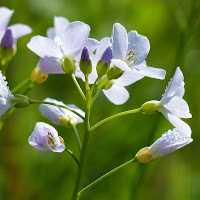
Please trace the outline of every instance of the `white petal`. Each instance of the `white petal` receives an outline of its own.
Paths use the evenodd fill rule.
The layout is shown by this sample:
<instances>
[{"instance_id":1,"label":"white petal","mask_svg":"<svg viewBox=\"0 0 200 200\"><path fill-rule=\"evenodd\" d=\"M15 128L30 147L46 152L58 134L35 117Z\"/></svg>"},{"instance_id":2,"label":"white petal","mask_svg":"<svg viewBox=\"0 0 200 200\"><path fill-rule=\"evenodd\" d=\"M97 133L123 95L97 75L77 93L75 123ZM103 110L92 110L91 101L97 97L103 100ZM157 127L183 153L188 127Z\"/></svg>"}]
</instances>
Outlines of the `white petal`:
<instances>
[{"instance_id":1,"label":"white petal","mask_svg":"<svg viewBox=\"0 0 200 200\"><path fill-rule=\"evenodd\" d=\"M134 64L132 65L137 65L143 62L146 58L149 52L150 48L150 44L148 38L144 36L137 33L137 31L132 31L128 33L128 53L130 50L134 50L135 51L135 55L134 56L131 60L135 60L137 57L137 62Z\"/></svg>"},{"instance_id":2,"label":"white petal","mask_svg":"<svg viewBox=\"0 0 200 200\"><path fill-rule=\"evenodd\" d=\"M80 114L81 116L85 117L85 112L84 112L79 108L75 105L73 104L67 104L67 108L68 107L73 110ZM78 116L75 114L71 112L70 112L73 117L77 120L77 123L83 123L83 119Z\"/></svg>"},{"instance_id":3,"label":"white petal","mask_svg":"<svg viewBox=\"0 0 200 200\"><path fill-rule=\"evenodd\" d=\"M96 50L100 43L98 40L92 38L88 38L85 45L88 49L89 53L90 56L95 50Z\"/></svg>"},{"instance_id":4,"label":"white petal","mask_svg":"<svg viewBox=\"0 0 200 200\"><path fill-rule=\"evenodd\" d=\"M128 36L126 30L121 24L117 23L116 22L113 26L112 36L113 58L116 59L124 59L126 57L128 48Z\"/></svg>"},{"instance_id":5,"label":"white petal","mask_svg":"<svg viewBox=\"0 0 200 200\"><path fill-rule=\"evenodd\" d=\"M32 29L28 26L24 24L15 24L8 27L8 28L12 30L13 36L16 40L17 39L26 35L32 33Z\"/></svg>"},{"instance_id":6,"label":"white petal","mask_svg":"<svg viewBox=\"0 0 200 200\"><path fill-rule=\"evenodd\" d=\"M62 62L59 60L51 60L43 58L41 58L39 62L39 66L44 74L65 74L62 68Z\"/></svg>"},{"instance_id":7,"label":"white petal","mask_svg":"<svg viewBox=\"0 0 200 200\"><path fill-rule=\"evenodd\" d=\"M31 40L27 45L28 48L40 57L43 58L56 58L60 59L64 56L63 55L61 51L60 46L57 44L52 40L51 39L40 36L34 36Z\"/></svg>"},{"instance_id":8,"label":"white petal","mask_svg":"<svg viewBox=\"0 0 200 200\"><path fill-rule=\"evenodd\" d=\"M13 13L14 13L14 10L11 10L5 7L0 7L0 30L5 31L8 25Z\"/></svg>"},{"instance_id":9,"label":"white petal","mask_svg":"<svg viewBox=\"0 0 200 200\"><path fill-rule=\"evenodd\" d=\"M100 60L103 54L108 47L112 45L110 40L112 40L108 37L103 37L105 38L101 39L100 43L96 51L95 58L93 59L97 62Z\"/></svg>"},{"instance_id":10,"label":"white petal","mask_svg":"<svg viewBox=\"0 0 200 200\"><path fill-rule=\"evenodd\" d=\"M116 80L115 83L122 86L127 86L132 84L138 81L139 80L141 80L144 76L145 75L141 75L136 69L132 69L131 71L125 72L124 73L121 77Z\"/></svg>"},{"instance_id":11,"label":"white petal","mask_svg":"<svg viewBox=\"0 0 200 200\"><path fill-rule=\"evenodd\" d=\"M131 71L131 70L127 64L123 61L119 59L112 59L111 62L110 66L114 66L113 65L117 67L123 71L126 71L124 72L129 71L127 72Z\"/></svg>"},{"instance_id":12,"label":"white petal","mask_svg":"<svg viewBox=\"0 0 200 200\"><path fill-rule=\"evenodd\" d=\"M47 33L46 33L48 38L49 38L53 40L55 37L55 31L53 27L51 27L47 29Z\"/></svg>"},{"instance_id":13,"label":"white petal","mask_svg":"<svg viewBox=\"0 0 200 200\"><path fill-rule=\"evenodd\" d=\"M67 19L63 17L59 17L55 16L54 19L54 24L55 36L59 37L64 31L70 23Z\"/></svg>"},{"instance_id":14,"label":"white petal","mask_svg":"<svg viewBox=\"0 0 200 200\"><path fill-rule=\"evenodd\" d=\"M168 112L162 112L164 116L168 119L171 124L175 127L182 133L188 137L191 137L191 129L189 125L176 116L173 115Z\"/></svg>"},{"instance_id":15,"label":"white petal","mask_svg":"<svg viewBox=\"0 0 200 200\"><path fill-rule=\"evenodd\" d=\"M122 86L118 86L120 85L113 84L113 85L110 89L106 90L103 90L103 91L105 95L113 104L118 105L124 104L128 99L130 95L129 96L129 92Z\"/></svg>"},{"instance_id":16,"label":"white petal","mask_svg":"<svg viewBox=\"0 0 200 200\"><path fill-rule=\"evenodd\" d=\"M62 43L62 47L64 50L67 57L68 54L72 54L73 57L75 57L81 52L85 45L89 35L90 29L90 28L87 24L80 22L76 21L78 22L73 22L69 24L62 35L61 39Z\"/></svg>"},{"instance_id":17,"label":"white petal","mask_svg":"<svg viewBox=\"0 0 200 200\"><path fill-rule=\"evenodd\" d=\"M171 97L175 95L176 93L176 95L180 95L180 97L183 97L184 91L184 78L182 73L179 67L177 67L174 75L169 83L167 88L165 92L161 101L164 101L165 98ZM175 91L179 90L178 91L178 92Z\"/></svg>"},{"instance_id":18,"label":"white petal","mask_svg":"<svg viewBox=\"0 0 200 200\"><path fill-rule=\"evenodd\" d=\"M183 99L179 97L175 96L176 97L171 98L169 102L168 103L163 105L167 110L168 110L174 115L181 118L191 118L192 116L189 111L189 107L186 101Z\"/></svg>"},{"instance_id":19,"label":"white petal","mask_svg":"<svg viewBox=\"0 0 200 200\"><path fill-rule=\"evenodd\" d=\"M134 67L138 70L138 72L141 74L148 77L153 78L160 79L162 79L160 80L165 79L166 71L162 69L157 68L149 67L143 64L139 65Z\"/></svg>"}]
</instances>

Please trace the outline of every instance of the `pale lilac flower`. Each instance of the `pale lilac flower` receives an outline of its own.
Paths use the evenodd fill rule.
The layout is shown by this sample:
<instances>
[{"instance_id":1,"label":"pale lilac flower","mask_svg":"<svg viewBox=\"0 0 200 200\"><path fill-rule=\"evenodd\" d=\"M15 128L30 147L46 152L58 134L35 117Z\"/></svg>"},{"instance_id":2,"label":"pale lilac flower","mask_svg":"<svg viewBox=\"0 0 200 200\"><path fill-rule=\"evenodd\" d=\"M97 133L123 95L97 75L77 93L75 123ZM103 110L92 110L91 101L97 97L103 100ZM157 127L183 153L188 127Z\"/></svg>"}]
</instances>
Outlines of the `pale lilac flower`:
<instances>
[{"instance_id":1,"label":"pale lilac flower","mask_svg":"<svg viewBox=\"0 0 200 200\"><path fill-rule=\"evenodd\" d=\"M179 130L175 128L176 129L170 130L162 135L158 140L153 143L150 147L146 147L140 150L136 155L138 161L144 163L150 162L151 161L157 158L159 158L172 153L178 149L183 147L188 144L192 142L193 140L192 138L187 136L179 131Z\"/></svg>"},{"instance_id":2,"label":"pale lilac flower","mask_svg":"<svg viewBox=\"0 0 200 200\"><path fill-rule=\"evenodd\" d=\"M64 141L59 135L58 137L58 133L56 129L48 124L47 124L43 122L39 122L37 123L36 124L34 130L28 140L30 145L36 149L40 151L48 151L50 150L54 152L62 152L65 150L65 146Z\"/></svg>"},{"instance_id":3,"label":"pale lilac flower","mask_svg":"<svg viewBox=\"0 0 200 200\"><path fill-rule=\"evenodd\" d=\"M111 66L114 65L124 71L131 71L131 69L135 69L140 74L144 76L145 76L158 79L164 79L166 74L165 70L149 67L146 64L145 60L147 56L150 49L150 44L148 38L137 33L137 31L131 31L127 34L126 30L121 24L117 23L116 22L113 26L112 37L112 44L113 58L111 62Z\"/></svg>"},{"instance_id":4,"label":"pale lilac flower","mask_svg":"<svg viewBox=\"0 0 200 200\"><path fill-rule=\"evenodd\" d=\"M45 60L40 63L40 67L41 67L44 74L48 74L63 73L62 66L64 62L66 59L73 62L76 61L77 57L79 57L82 50L86 44L89 35L90 29L90 27L86 24L82 22L77 21L69 24L62 33L59 37L58 36L55 42L52 33L52 39L40 36L34 36L31 40L27 45L29 49ZM50 37L50 32L49 35Z\"/></svg>"},{"instance_id":5,"label":"pale lilac flower","mask_svg":"<svg viewBox=\"0 0 200 200\"><path fill-rule=\"evenodd\" d=\"M10 48L14 48L16 45L16 40L21 37L31 33L32 31L32 30L29 26L22 24L16 24L9 26L8 25L11 18L14 12L14 11L9 9L5 7L0 7L0 44L1 44L0 46L2 46Z\"/></svg>"},{"instance_id":6,"label":"pale lilac flower","mask_svg":"<svg viewBox=\"0 0 200 200\"><path fill-rule=\"evenodd\" d=\"M182 72L178 66L173 77L169 83L167 88L162 98L159 102L160 107L159 110L171 123L173 125L181 132L190 137L191 135L191 127L179 118L191 118L192 116L189 111L189 108L187 103L183 98L185 91L184 87L185 83L184 82L184 78Z\"/></svg>"},{"instance_id":7,"label":"pale lilac flower","mask_svg":"<svg viewBox=\"0 0 200 200\"><path fill-rule=\"evenodd\" d=\"M13 94L11 94L11 92L8 86L7 85L6 77L2 75L2 71L0 69L0 117L4 114L12 107L18 102L14 100L15 98Z\"/></svg>"},{"instance_id":8,"label":"pale lilac flower","mask_svg":"<svg viewBox=\"0 0 200 200\"><path fill-rule=\"evenodd\" d=\"M59 107L52 105L45 104L41 104L39 108L43 116L44 116L52 122L57 125L68 127L71 127L72 124L75 125L78 123L83 123L83 119L78 116L72 112L64 108ZM44 101L66 106L75 111L84 117L85 115L85 113L80 109L76 106L72 104L65 105L63 102L50 98L46 98Z\"/></svg>"}]
</instances>

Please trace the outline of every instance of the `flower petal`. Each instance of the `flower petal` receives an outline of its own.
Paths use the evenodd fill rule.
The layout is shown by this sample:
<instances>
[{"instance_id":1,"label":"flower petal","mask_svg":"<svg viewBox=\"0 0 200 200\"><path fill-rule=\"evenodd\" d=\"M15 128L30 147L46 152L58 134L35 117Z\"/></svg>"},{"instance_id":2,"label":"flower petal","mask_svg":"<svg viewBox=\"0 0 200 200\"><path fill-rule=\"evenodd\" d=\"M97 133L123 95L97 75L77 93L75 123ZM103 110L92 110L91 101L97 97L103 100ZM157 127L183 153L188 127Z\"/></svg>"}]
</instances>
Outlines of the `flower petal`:
<instances>
[{"instance_id":1,"label":"flower petal","mask_svg":"<svg viewBox=\"0 0 200 200\"><path fill-rule=\"evenodd\" d=\"M141 74L135 69L130 70L132 71L124 72L124 74L114 82L118 85L125 86L126 86L130 85L138 81L139 80L140 80L145 76Z\"/></svg>"},{"instance_id":2,"label":"flower petal","mask_svg":"<svg viewBox=\"0 0 200 200\"><path fill-rule=\"evenodd\" d=\"M52 40L51 39L40 36L35 36L33 37L32 37L30 42L27 45L28 48L40 57L43 58L57 58L61 59L63 56L62 52L61 51L60 46L57 44Z\"/></svg>"},{"instance_id":3,"label":"flower petal","mask_svg":"<svg viewBox=\"0 0 200 200\"><path fill-rule=\"evenodd\" d=\"M128 34L128 53L130 50L134 50L135 51L135 55L134 56L131 60L132 61L136 59L137 57L137 62L133 64L134 66L139 64L143 62L146 58L149 52L150 48L150 44L148 38L144 36L137 33L137 31L130 31Z\"/></svg>"},{"instance_id":4,"label":"flower petal","mask_svg":"<svg viewBox=\"0 0 200 200\"><path fill-rule=\"evenodd\" d=\"M149 67L146 65L142 63L143 64L141 64L137 66L135 66L135 70L136 69L139 71L137 72L145 76L152 78L161 79L161 80L165 79L166 71L162 69L157 68Z\"/></svg>"},{"instance_id":5,"label":"flower petal","mask_svg":"<svg viewBox=\"0 0 200 200\"><path fill-rule=\"evenodd\" d=\"M130 72L131 70L127 64L123 61L119 59L112 59L111 61L111 65L109 66L113 66L113 65L117 67L123 71L125 71L126 73L126 71Z\"/></svg>"},{"instance_id":6,"label":"flower petal","mask_svg":"<svg viewBox=\"0 0 200 200\"><path fill-rule=\"evenodd\" d=\"M183 99L179 97L175 96L176 97L171 98L169 102L168 103L163 105L167 110L168 110L174 115L181 118L191 118L192 116L189 111L189 107L186 101Z\"/></svg>"},{"instance_id":7,"label":"flower petal","mask_svg":"<svg viewBox=\"0 0 200 200\"><path fill-rule=\"evenodd\" d=\"M191 137L191 129L189 125L176 116L173 115L168 112L162 112L163 115L168 119L171 124L175 127L182 133L188 137Z\"/></svg>"},{"instance_id":8,"label":"flower petal","mask_svg":"<svg viewBox=\"0 0 200 200\"><path fill-rule=\"evenodd\" d=\"M14 10L11 10L5 7L0 7L0 20L1 18L0 23L0 30L5 31L7 27L14 12Z\"/></svg>"},{"instance_id":9,"label":"flower petal","mask_svg":"<svg viewBox=\"0 0 200 200\"><path fill-rule=\"evenodd\" d=\"M41 69L43 74L65 74L62 68L62 62L59 60L51 60L43 58L41 58L39 62L39 66Z\"/></svg>"},{"instance_id":10,"label":"flower petal","mask_svg":"<svg viewBox=\"0 0 200 200\"><path fill-rule=\"evenodd\" d=\"M51 28L48 28L46 33L48 38L49 38L53 40L55 37L55 31L53 27L49 27Z\"/></svg>"},{"instance_id":11,"label":"flower petal","mask_svg":"<svg viewBox=\"0 0 200 200\"><path fill-rule=\"evenodd\" d=\"M90 31L90 26L82 22L76 21L78 22L73 22L69 24L62 35L61 39L62 43L62 47L65 53L65 55L71 54L75 57L80 53L85 45L88 38Z\"/></svg>"},{"instance_id":12,"label":"flower petal","mask_svg":"<svg viewBox=\"0 0 200 200\"><path fill-rule=\"evenodd\" d=\"M70 23L65 17L57 16L55 16L54 19L54 24L55 36L57 37L61 35Z\"/></svg>"},{"instance_id":13,"label":"flower petal","mask_svg":"<svg viewBox=\"0 0 200 200\"><path fill-rule=\"evenodd\" d=\"M113 26L112 37L113 56L114 59L124 59L126 57L128 48L128 36L126 30L121 24L117 23L116 22Z\"/></svg>"},{"instance_id":14,"label":"flower petal","mask_svg":"<svg viewBox=\"0 0 200 200\"><path fill-rule=\"evenodd\" d=\"M129 92L122 86L118 86L120 85L113 84L113 85L110 89L106 90L103 90L103 91L105 95L113 104L118 105L124 104L128 99L130 95L129 96Z\"/></svg>"},{"instance_id":15,"label":"flower petal","mask_svg":"<svg viewBox=\"0 0 200 200\"><path fill-rule=\"evenodd\" d=\"M8 28L12 30L13 36L16 40L17 39L26 35L32 33L32 29L27 25L23 24L15 24L8 27Z\"/></svg>"},{"instance_id":16,"label":"flower petal","mask_svg":"<svg viewBox=\"0 0 200 200\"><path fill-rule=\"evenodd\" d=\"M100 43L98 40L92 38L88 38L85 45L88 49L90 55L96 50Z\"/></svg>"}]
</instances>

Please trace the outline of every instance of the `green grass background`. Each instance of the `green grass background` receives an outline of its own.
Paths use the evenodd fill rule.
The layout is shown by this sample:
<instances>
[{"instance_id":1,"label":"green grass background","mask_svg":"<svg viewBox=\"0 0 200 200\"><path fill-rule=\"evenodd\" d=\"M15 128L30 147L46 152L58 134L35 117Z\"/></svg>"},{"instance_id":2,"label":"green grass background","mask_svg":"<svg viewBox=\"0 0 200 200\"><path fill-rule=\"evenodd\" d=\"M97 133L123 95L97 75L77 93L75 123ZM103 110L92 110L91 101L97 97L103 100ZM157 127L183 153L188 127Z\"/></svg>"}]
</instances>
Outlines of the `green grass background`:
<instances>
[{"instance_id":1,"label":"green grass background","mask_svg":"<svg viewBox=\"0 0 200 200\"><path fill-rule=\"evenodd\" d=\"M18 40L18 50L17 55L10 64L7 73L7 79L11 88L29 76L38 61L38 57L25 46L33 35L46 35L46 28L53 26L53 16L63 16L72 21L80 20L90 25L91 29L90 36L99 40L103 37L111 35L113 23L118 22L125 26L127 31L136 30L150 39L151 49L147 59L148 66L166 69L167 73L165 81L146 78L126 88L130 91L130 98L124 105L116 106L109 102L103 94L100 95L93 107L91 119L91 124L118 112L139 107L144 102L152 99L159 100L169 80L172 76L177 66L181 67L185 77L185 87L186 91L184 99L188 102L193 118L186 121L193 130L192 136L195 141L189 145L170 155L145 165L135 164L124 169L95 186L83 196L82 200L142 200L146 199L153 200L195 200L200 198L200 104L200 1L196 0L57 0L0 0L0 6L5 6L15 11L10 24L20 22L32 27L33 33ZM76 171L76 165L70 156L66 153L61 154L37 151L28 144L28 139L38 121L43 121L53 125L39 113L37 104L24 109L17 109L6 123L0 134L0 200L67 200L71 198ZM173 127L161 114L153 115L136 114L136 115L125 116L103 125L94 131L90 140L84 172L82 186L86 185L111 169L132 158L141 147L148 146L165 132ZM42 100L48 96L63 101L67 104L72 103L83 109L82 101L71 79L66 75L50 75L45 83L36 86L28 95L33 99ZM65 139L66 146L78 154L78 150L73 130L55 126L60 135ZM76 126L80 132L81 138L83 138L83 125ZM79 80L82 87L84 84Z\"/></svg>"}]
</instances>

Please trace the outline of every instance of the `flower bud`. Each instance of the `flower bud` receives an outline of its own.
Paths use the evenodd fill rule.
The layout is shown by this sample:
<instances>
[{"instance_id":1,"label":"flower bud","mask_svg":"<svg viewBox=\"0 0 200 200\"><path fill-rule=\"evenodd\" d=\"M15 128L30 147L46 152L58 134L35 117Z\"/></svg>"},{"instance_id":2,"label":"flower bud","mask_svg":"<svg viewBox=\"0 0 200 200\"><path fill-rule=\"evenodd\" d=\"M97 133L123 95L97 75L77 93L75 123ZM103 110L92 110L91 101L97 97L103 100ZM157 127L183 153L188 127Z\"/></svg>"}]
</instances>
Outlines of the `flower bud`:
<instances>
[{"instance_id":1,"label":"flower bud","mask_svg":"<svg viewBox=\"0 0 200 200\"><path fill-rule=\"evenodd\" d=\"M145 147L138 151L137 155L136 153L136 158L138 162L143 163L147 163L151 161L152 161L152 156L149 152L150 147L149 149L149 147Z\"/></svg>"},{"instance_id":2,"label":"flower bud","mask_svg":"<svg viewBox=\"0 0 200 200\"><path fill-rule=\"evenodd\" d=\"M145 102L141 107L141 111L145 114L156 114L162 106L160 103L160 101L153 100L151 101Z\"/></svg>"},{"instance_id":3,"label":"flower bud","mask_svg":"<svg viewBox=\"0 0 200 200\"><path fill-rule=\"evenodd\" d=\"M64 58L62 66L62 68L65 73L70 75L75 73L76 68L76 64L75 60L70 57L65 57L67 58Z\"/></svg>"},{"instance_id":4,"label":"flower bud","mask_svg":"<svg viewBox=\"0 0 200 200\"><path fill-rule=\"evenodd\" d=\"M77 121L73 116L69 114L69 115L66 116L61 118L60 121L62 125L63 123L64 127L69 128L71 128L73 124L75 127L77 125Z\"/></svg>"},{"instance_id":5,"label":"flower bud","mask_svg":"<svg viewBox=\"0 0 200 200\"><path fill-rule=\"evenodd\" d=\"M92 63L89 56L89 52L87 47L84 47L83 52L82 50L81 58L79 66L81 71L82 71L84 75L89 75L92 71Z\"/></svg>"},{"instance_id":6,"label":"flower bud","mask_svg":"<svg viewBox=\"0 0 200 200\"><path fill-rule=\"evenodd\" d=\"M38 66L32 71L31 76L31 81L34 82L41 84L42 82L43 84L44 80L45 82L48 76L48 74L43 74L41 68Z\"/></svg>"},{"instance_id":7,"label":"flower bud","mask_svg":"<svg viewBox=\"0 0 200 200\"><path fill-rule=\"evenodd\" d=\"M110 66L111 61L112 57L112 51L111 47L108 47L103 54L101 58L97 64L96 70L97 70L98 77L101 77L106 74Z\"/></svg>"},{"instance_id":8,"label":"flower bud","mask_svg":"<svg viewBox=\"0 0 200 200\"><path fill-rule=\"evenodd\" d=\"M15 40L13 36L12 31L11 29L7 29L1 41L1 46L0 44L1 47L5 47L9 49L10 49L14 48L15 44Z\"/></svg>"},{"instance_id":9,"label":"flower bud","mask_svg":"<svg viewBox=\"0 0 200 200\"><path fill-rule=\"evenodd\" d=\"M108 71L107 73L107 77L111 80L113 79L117 79L123 75L124 71L123 71L117 67L116 66L112 66Z\"/></svg>"}]
</instances>

